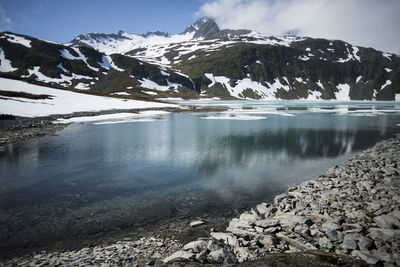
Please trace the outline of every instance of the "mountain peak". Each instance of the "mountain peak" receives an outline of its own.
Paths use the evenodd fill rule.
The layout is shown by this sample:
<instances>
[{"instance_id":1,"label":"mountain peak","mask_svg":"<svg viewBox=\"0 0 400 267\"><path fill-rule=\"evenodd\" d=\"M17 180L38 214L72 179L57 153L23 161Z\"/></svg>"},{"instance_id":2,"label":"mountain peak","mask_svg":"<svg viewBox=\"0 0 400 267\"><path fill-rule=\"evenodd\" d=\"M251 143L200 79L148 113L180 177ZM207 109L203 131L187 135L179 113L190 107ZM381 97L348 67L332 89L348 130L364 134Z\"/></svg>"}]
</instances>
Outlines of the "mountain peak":
<instances>
[{"instance_id":1,"label":"mountain peak","mask_svg":"<svg viewBox=\"0 0 400 267\"><path fill-rule=\"evenodd\" d=\"M203 17L203 18L198 19L195 23L188 25L183 33L184 34L188 33L197 32L204 24L213 19L211 19L207 17Z\"/></svg>"}]
</instances>

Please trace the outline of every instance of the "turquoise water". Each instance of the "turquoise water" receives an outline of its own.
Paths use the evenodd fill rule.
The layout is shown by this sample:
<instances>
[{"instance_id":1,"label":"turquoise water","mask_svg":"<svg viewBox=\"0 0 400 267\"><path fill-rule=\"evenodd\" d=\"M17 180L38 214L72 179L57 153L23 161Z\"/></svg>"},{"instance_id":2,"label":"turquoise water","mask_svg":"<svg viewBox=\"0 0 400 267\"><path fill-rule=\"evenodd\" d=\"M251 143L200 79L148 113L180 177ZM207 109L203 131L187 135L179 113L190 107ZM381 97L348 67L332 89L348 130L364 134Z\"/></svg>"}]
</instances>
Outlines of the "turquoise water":
<instances>
[{"instance_id":1,"label":"turquoise water","mask_svg":"<svg viewBox=\"0 0 400 267\"><path fill-rule=\"evenodd\" d=\"M232 210L243 210L262 202L271 200L275 194L285 191L287 187L321 174L328 168L389 137L400 131L400 104L390 102L310 103L289 101L285 102L225 101L198 101L193 103L204 105L221 105L233 108L225 112L183 113L173 113L157 116L152 120L106 124L73 124L54 136L48 136L6 146L0 149L0 252L6 253L20 247L32 247L69 239L76 239L117 229L129 229L148 224L158 224L180 218L193 218L207 214L228 214Z\"/></svg>"}]
</instances>

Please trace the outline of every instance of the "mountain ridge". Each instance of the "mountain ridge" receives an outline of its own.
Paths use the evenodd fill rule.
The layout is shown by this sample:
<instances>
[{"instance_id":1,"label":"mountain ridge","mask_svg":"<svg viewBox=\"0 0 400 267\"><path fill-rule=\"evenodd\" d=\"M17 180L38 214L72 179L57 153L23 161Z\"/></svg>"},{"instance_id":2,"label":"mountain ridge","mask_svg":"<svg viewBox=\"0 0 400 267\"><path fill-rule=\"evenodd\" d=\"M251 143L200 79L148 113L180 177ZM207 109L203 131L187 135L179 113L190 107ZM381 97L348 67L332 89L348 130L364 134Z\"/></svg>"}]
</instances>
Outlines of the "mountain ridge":
<instances>
[{"instance_id":1,"label":"mountain ridge","mask_svg":"<svg viewBox=\"0 0 400 267\"><path fill-rule=\"evenodd\" d=\"M344 41L292 36L269 36L250 30L221 30L213 19L202 18L187 26L181 34L171 35L165 32L157 31L139 35L120 31L116 34L91 33L78 35L70 44L58 44L44 41L28 36L5 32L0 34L0 76L46 83L57 88L85 90L112 94L123 93L129 97L218 97L226 99L258 99L273 100L277 99L340 100L400 100L400 59L397 55L386 53L370 48L354 46Z\"/></svg>"}]
</instances>

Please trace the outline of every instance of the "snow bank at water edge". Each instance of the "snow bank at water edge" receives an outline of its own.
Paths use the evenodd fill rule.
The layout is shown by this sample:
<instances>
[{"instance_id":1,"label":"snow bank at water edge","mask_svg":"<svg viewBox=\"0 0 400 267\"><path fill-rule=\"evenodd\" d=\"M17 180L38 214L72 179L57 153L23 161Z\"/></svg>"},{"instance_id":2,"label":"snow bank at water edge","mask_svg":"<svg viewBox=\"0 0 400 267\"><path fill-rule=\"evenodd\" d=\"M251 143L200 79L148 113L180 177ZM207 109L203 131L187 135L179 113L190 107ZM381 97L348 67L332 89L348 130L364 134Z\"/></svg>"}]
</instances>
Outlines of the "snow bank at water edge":
<instances>
[{"instance_id":1,"label":"snow bank at water edge","mask_svg":"<svg viewBox=\"0 0 400 267\"><path fill-rule=\"evenodd\" d=\"M0 100L0 114L9 114L19 116L29 117L48 116L54 114L68 114L77 112L97 111L119 109L140 109L155 108L178 107L177 105L133 100L121 99L91 95L63 90L49 88L47 87L29 84L25 82L2 78L0 78L0 85L8 91L19 92L23 92L36 95L48 95L49 97L45 99L31 99L19 97L2 97Z\"/></svg>"}]
</instances>

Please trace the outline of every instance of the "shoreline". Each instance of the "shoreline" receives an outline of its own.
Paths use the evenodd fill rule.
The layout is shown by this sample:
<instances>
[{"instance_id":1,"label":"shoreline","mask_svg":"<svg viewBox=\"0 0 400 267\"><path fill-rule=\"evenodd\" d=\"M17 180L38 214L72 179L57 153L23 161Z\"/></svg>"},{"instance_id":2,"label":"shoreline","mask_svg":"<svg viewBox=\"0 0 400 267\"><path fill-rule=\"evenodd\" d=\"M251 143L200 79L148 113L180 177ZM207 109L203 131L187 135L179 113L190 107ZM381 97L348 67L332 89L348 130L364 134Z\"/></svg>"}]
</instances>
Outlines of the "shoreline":
<instances>
[{"instance_id":1,"label":"shoreline","mask_svg":"<svg viewBox=\"0 0 400 267\"><path fill-rule=\"evenodd\" d=\"M208 106L204 107L200 107L192 105L181 105L177 107L152 108L130 109L120 109L97 111L77 112L69 114L56 114L48 116L38 117L23 117L5 114L0 115L0 147L5 145L23 141L48 135L56 135L57 132L62 130L70 124L53 123L60 119L68 119L78 117L94 116L123 113L129 113L136 114L145 111L164 111L177 113L188 112L193 112L224 111L228 108Z\"/></svg>"},{"instance_id":2,"label":"shoreline","mask_svg":"<svg viewBox=\"0 0 400 267\"><path fill-rule=\"evenodd\" d=\"M400 221L400 135L396 135L390 139L384 141L329 169L326 173L287 190L287 193L276 196L273 203L263 203L231 220L226 231L217 232L211 228L209 234L187 244L177 241L174 237L150 236L134 240L126 238L112 243L63 252L45 252L34 255L27 255L7 260L6 265L20 265L24 263L47 264L70 264L74 262L82 264L154 264L172 264L177 261L194 266L201 264L215 264L238 263L243 266L254 266L278 259L278 262L296 261L294 255L304 257L304 264L314 264L330 262L336 257L338 265L347 263L348 266L364 266L364 262L355 259L361 259L370 264L383 264L400 265L399 251L400 235L399 225ZM318 253L324 256L315 257Z\"/></svg>"}]
</instances>

